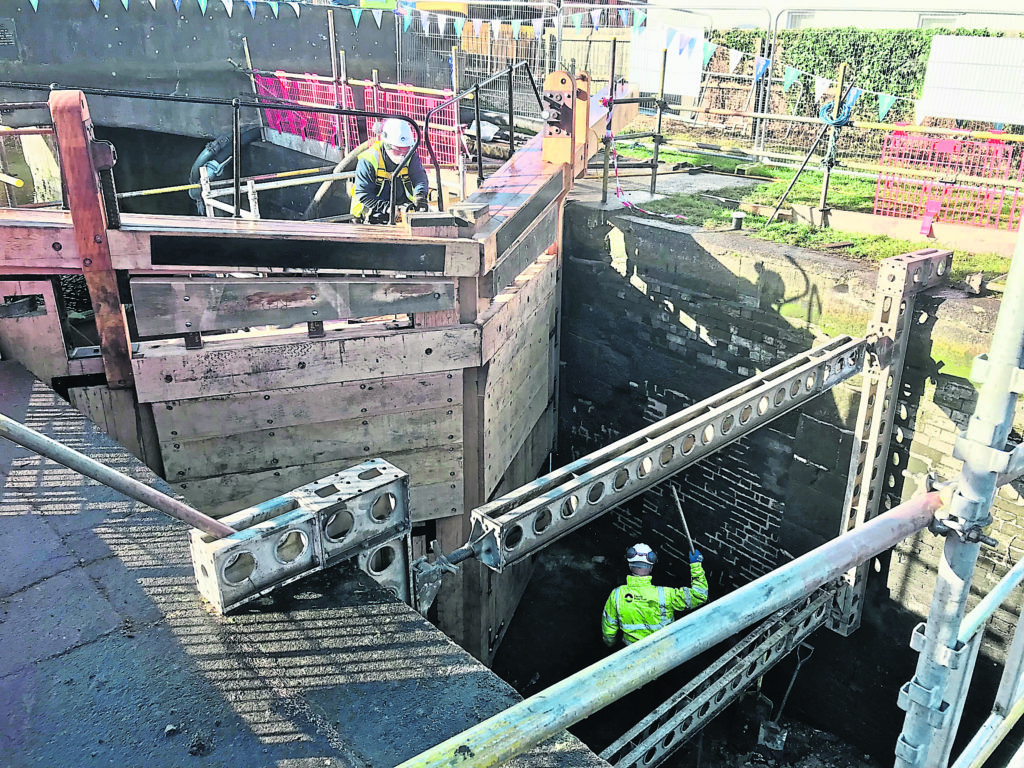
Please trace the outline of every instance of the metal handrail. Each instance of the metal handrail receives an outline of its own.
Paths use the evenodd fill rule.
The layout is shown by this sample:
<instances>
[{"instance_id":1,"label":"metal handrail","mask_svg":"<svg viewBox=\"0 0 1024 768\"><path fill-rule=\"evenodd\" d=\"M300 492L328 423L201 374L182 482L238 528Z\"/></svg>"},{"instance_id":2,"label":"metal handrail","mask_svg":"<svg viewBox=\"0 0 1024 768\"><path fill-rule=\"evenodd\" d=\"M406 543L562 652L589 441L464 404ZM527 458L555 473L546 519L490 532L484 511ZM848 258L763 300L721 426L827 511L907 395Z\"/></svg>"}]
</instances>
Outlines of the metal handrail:
<instances>
[{"instance_id":1,"label":"metal handrail","mask_svg":"<svg viewBox=\"0 0 1024 768\"><path fill-rule=\"evenodd\" d=\"M0 88L27 90L76 90L88 95L217 106L228 106L232 108L233 173L235 218L240 218L241 178L239 158L240 146L240 112L241 108L262 109L269 107L285 107L291 111L330 114L346 117L379 118L386 119L397 118L412 126L416 141L414 147L398 165L392 174L394 179L407 166L420 143L423 134L414 119L404 115L356 109L299 105L279 99L259 98L254 101L208 97L195 97L109 89L67 86L54 83L48 85L3 81ZM392 182L390 208L390 222L395 223L395 197L396 185Z\"/></svg>"},{"instance_id":2,"label":"metal handrail","mask_svg":"<svg viewBox=\"0 0 1024 768\"><path fill-rule=\"evenodd\" d=\"M478 185L484 181L482 157L482 136L479 89L503 77L508 77L509 113L509 137L510 157L514 152L514 119L513 76L514 70L521 67L525 69L542 112L544 107L541 95L527 61L523 60L515 63L468 88L427 112L424 122L425 145L435 170L438 192L438 210L444 211L444 198L441 179L441 170L429 136L429 128L431 116L472 93L474 97L475 123L476 127L477 171Z\"/></svg>"}]
</instances>

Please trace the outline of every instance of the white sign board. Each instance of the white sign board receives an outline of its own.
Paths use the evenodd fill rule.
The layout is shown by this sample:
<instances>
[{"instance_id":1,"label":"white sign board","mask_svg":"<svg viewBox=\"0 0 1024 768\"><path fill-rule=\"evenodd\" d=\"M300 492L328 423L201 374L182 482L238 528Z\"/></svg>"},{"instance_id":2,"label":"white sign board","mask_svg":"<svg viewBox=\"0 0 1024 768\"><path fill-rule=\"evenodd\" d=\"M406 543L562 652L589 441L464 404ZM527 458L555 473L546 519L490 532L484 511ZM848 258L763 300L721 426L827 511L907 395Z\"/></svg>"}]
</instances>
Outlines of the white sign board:
<instances>
[{"instance_id":1,"label":"white sign board","mask_svg":"<svg viewBox=\"0 0 1024 768\"><path fill-rule=\"evenodd\" d=\"M657 23L656 19L649 18L646 25L639 34L634 30L631 44L628 81L642 92L659 93L663 51L667 50L665 74L665 94L695 98L699 95L703 62L704 31L699 28L678 28Z\"/></svg>"},{"instance_id":2,"label":"white sign board","mask_svg":"<svg viewBox=\"0 0 1024 768\"><path fill-rule=\"evenodd\" d=\"M917 104L918 122L923 117L948 118L998 123L1024 124L1024 38L1011 38L936 36L933 41L921 100Z\"/></svg>"}]
</instances>

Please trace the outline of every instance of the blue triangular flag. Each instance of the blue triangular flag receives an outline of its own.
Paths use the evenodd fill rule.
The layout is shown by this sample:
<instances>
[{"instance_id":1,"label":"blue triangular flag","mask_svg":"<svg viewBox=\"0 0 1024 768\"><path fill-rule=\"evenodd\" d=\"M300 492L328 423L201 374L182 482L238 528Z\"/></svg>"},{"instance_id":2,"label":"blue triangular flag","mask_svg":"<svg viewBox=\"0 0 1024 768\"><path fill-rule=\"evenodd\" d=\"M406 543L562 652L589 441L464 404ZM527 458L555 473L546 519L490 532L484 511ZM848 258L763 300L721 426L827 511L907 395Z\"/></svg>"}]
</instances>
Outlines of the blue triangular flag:
<instances>
[{"instance_id":1,"label":"blue triangular flag","mask_svg":"<svg viewBox=\"0 0 1024 768\"><path fill-rule=\"evenodd\" d=\"M690 37L686 44L687 51L687 55L692 56L694 50L696 45L696 37Z\"/></svg>"},{"instance_id":2,"label":"blue triangular flag","mask_svg":"<svg viewBox=\"0 0 1024 768\"><path fill-rule=\"evenodd\" d=\"M582 20L582 13L575 13L577 14L572 14L571 19L574 27L577 33L581 32Z\"/></svg>"},{"instance_id":3,"label":"blue triangular flag","mask_svg":"<svg viewBox=\"0 0 1024 768\"><path fill-rule=\"evenodd\" d=\"M205 16L207 9L208 0L197 0L197 2L201 11L201 14Z\"/></svg>"},{"instance_id":4,"label":"blue triangular flag","mask_svg":"<svg viewBox=\"0 0 1024 768\"><path fill-rule=\"evenodd\" d=\"M455 17L453 20L453 24L455 28L456 35L461 38L462 34L466 21L466 19L459 17Z\"/></svg>"},{"instance_id":5,"label":"blue triangular flag","mask_svg":"<svg viewBox=\"0 0 1024 768\"><path fill-rule=\"evenodd\" d=\"M30 0L30 3L33 9L33 10L37 12L38 6L38 0Z\"/></svg>"},{"instance_id":6,"label":"blue triangular flag","mask_svg":"<svg viewBox=\"0 0 1024 768\"><path fill-rule=\"evenodd\" d=\"M878 117L879 121L882 121L895 103L897 97L889 94L880 93L878 96Z\"/></svg>"},{"instance_id":7,"label":"blue triangular flag","mask_svg":"<svg viewBox=\"0 0 1024 768\"><path fill-rule=\"evenodd\" d=\"M245 0L245 2L250 11L251 16L254 20L256 11L255 6L255 0Z\"/></svg>"},{"instance_id":8,"label":"blue triangular flag","mask_svg":"<svg viewBox=\"0 0 1024 768\"><path fill-rule=\"evenodd\" d=\"M100 4L100 0L92 0L94 6L96 11L99 11Z\"/></svg>"},{"instance_id":9,"label":"blue triangular flag","mask_svg":"<svg viewBox=\"0 0 1024 768\"><path fill-rule=\"evenodd\" d=\"M647 14L643 11L638 10L634 12L634 16L633 29L639 29L640 26L643 25Z\"/></svg>"},{"instance_id":10,"label":"blue triangular flag","mask_svg":"<svg viewBox=\"0 0 1024 768\"><path fill-rule=\"evenodd\" d=\"M704 41L703 46L703 67L707 67L708 63L717 49L717 45L707 41Z\"/></svg>"},{"instance_id":11,"label":"blue triangular flag","mask_svg":"<svg viewBox=\"0 0 1024 768\"><path fill-rule=\"evenodd\" d=\"M623 8L619 8L618 13L622 27L628 26L627 19L628 21L628 10Z\"/></svg>"},{"instance_id":12,"label":"blue triangular flag","mask_svg":"<svg viewBox=\"0 0 1024 768\"><path fill-rule=\"evenodd\" d=\"M845 104L851 110L864 91L858 87L852 87L849 92Z\"/></svg>"},{"instance_id":13,"label":"blue triangular flag","mask_svg":"<svg viewBox=\"0 0 1024 768\"><path fill-rule=\"evenodd\" d=\"M522 22L521 20L512 20L511 23L512 33L514 39L520 39L520 34Z\"/></svg>"},{"instance_id":14,"label":"blue triangular flag","mask_svg":"<svg viewBox=\"0 0 1024 768\"><path fill-rule=\"evenodd\" d=\"M356 7L351 7L350 9L353 22L354 26L358 27L362 12L362 8Z\"/></svg>"},{"instance_id":15,"label":"blue triangular flag","mask_svg":"<svg viewBox=\"0 0 1024 768\"><path fill-rule=\"evenodd\" d=\"M797 80L801 73L800 69L786 65L784 73L783 91L786 92Z\"/></svg>"},{"instance_id":16,"label":"blue triangular flag","mask_svg":"<svg viewBox=\"0 0 1024 768\"><path fill-rule=\"evenodd\" d=\"M279 18L279 2L276 0L268 0L268 3L275 17L275 18Z\"/></svg>"},{"instance_id":17,"label":"blue triangular flag","mask_svg":"<svg viewBox=\"0 0 1024 768\"><path fill-rule=\"evenodd\" d=\"M176 11L180 12L180 10L181 0L173 0L175 7ZM98 0L95 0L95 3L98 10Z\"/></svg>"},{"instance_id":18,"label":"blue triangular flag","mask_svg":"<svg viewBox=\"0 0 1024 768\"><path fill-rule=\"evenodd\" d=\"M676 29L668 28L666 34L665 49L671 50L672 46L672 42L676 34Z\"/></svg>"},{"instance_id":19,"label":"blue triangular flag","mask_svg":"<svg viewBox=\"0 0 1024 768\"><path fill-rule=\"evenodd\" d=\"M601 20L603 11L601 8L592 9L590 13L594 30L598 30L600 25Z\"/></svg>"},{"instance_id":20,"label":"blue triangular flag","mask_svg":"<svg viewBox=\"0 0 1024 768\"><path fill-rule=\"evenodd\" d=\"M411 13L407 13L404 18L403 23L403 32L407 32L411 24L412 18Z\"/></svg>"},{"instance_id":21,"label":"blue triangular flag","mask_svg":"<svg viewBox=\"0 0 1024 768\"><path fill-rule=\"evenodd\" d=\"M121 0L123 7L124 5L125 10L129 10L129 0Z\"/></svg>"},{"instance_id":22,"label":"blue triangular flag","mask_svg":"<svg viewBox=\"0 0 1024 768\"><path fill-rule=\"evenodd\" d=\"M755 56L755 83L763 76L770 66L771 59L760 56Z\"/></svg>"}]
</instances>

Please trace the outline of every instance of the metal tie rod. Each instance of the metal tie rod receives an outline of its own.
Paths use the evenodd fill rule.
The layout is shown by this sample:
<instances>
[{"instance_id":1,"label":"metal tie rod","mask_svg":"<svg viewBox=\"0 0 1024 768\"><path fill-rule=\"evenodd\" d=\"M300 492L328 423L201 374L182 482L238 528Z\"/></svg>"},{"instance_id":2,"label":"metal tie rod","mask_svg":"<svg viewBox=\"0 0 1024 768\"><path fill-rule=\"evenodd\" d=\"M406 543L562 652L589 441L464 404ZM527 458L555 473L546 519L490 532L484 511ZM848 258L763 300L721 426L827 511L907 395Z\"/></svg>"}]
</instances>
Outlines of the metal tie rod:
<instances>
[{"instance_id":1,"label":"metal tie rod","mask_svg":"<svg viewBox=\"0 0 1024 768\"><path fill-rule=\"evenodd\" d=\"M66 466L154 509L219 539L237 533L234 529L180 501L103 464L0 413L0 436Z\"/></svg>"},{"instance_id":2,"label":"metal tie rod","mask_svg":"<svg viewBox=\"0 0 1024 768\"><path fill-rule=\"evenodd\" d=\"M803 597L926 526L945 502L938 491L917 497L740 588L510 708L402 763L398 768L428 768L436 766L483 768L498 765L542 742L778 610Z\"/></svg>"}]
</instances>

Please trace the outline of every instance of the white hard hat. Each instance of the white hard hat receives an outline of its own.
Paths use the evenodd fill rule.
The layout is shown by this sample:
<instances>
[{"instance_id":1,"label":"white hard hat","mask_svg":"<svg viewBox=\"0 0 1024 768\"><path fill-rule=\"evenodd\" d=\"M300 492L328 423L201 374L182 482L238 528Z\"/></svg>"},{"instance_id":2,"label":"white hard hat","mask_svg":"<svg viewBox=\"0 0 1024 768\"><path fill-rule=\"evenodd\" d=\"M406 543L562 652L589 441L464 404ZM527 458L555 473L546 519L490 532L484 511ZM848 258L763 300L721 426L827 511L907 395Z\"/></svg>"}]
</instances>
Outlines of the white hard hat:
<instances>
[{"instance_id":1,"label":"white hard hat","mask_svg":"<svg viewBox=\"0 0 1024 768\"><path fill-rule=\"evenodd\" d=\"M652 548L645 544L641 543L637 543L630 547L626 551L626 560L630 565L634 565L648 567L653 566L657 561L657 554Z\"/></svg>"},{"instance_id":2,"label":"white hard hat","mask_svg":"<svg viewBox=\"0 0 1024 768\"><path fill-rule=\"evenodd\" d=\"M381 138L386 147L404 148L407 149L415 145L416 141L414 134L410 126L406 121L395 118L387 118L382 125Z\"/></svg>"}]
</instances>

